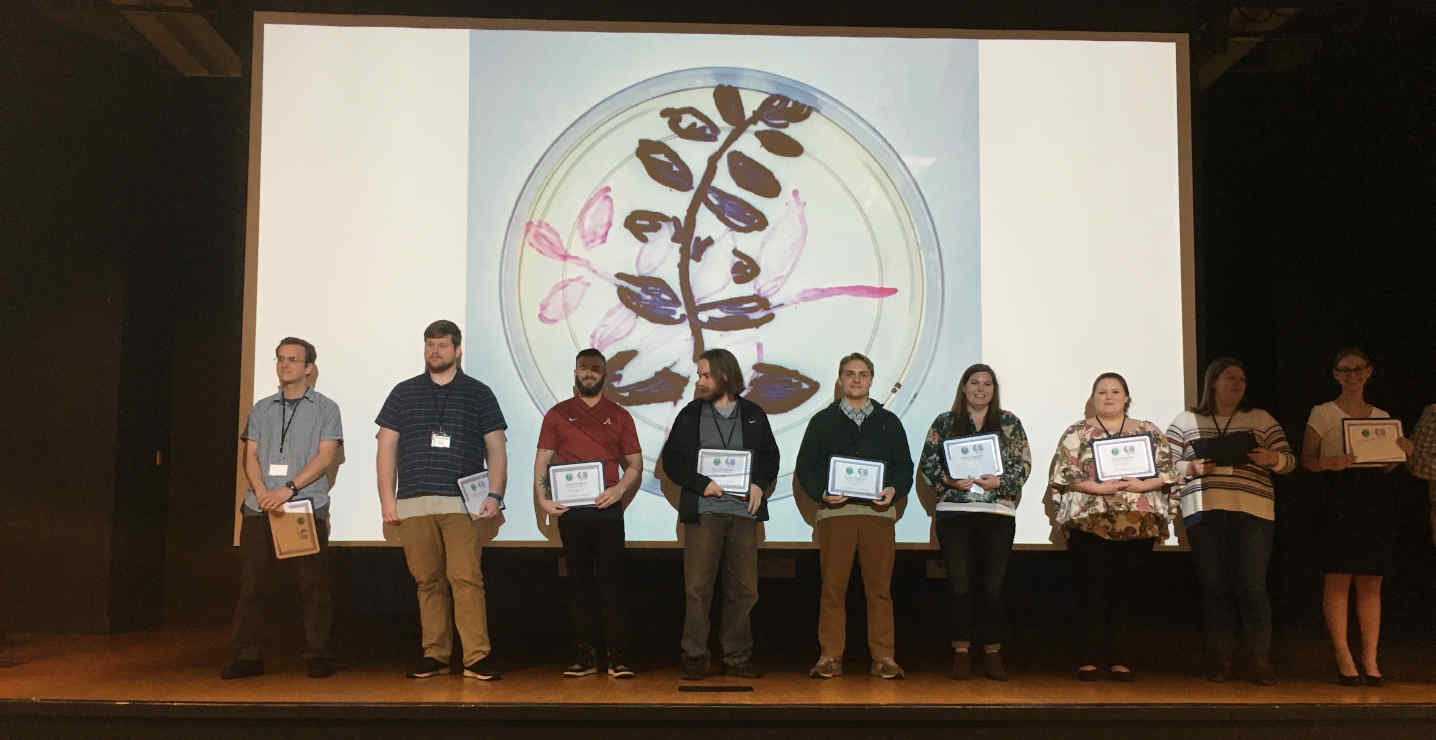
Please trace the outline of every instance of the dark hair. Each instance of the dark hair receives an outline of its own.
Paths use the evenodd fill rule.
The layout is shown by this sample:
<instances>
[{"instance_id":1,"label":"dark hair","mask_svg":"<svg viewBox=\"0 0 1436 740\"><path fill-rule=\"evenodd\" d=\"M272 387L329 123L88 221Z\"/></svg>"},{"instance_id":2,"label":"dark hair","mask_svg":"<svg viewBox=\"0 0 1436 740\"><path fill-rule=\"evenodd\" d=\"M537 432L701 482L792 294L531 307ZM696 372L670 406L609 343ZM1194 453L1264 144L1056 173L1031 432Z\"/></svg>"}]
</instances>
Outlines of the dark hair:
<instances>
[{"instance_id":1,"label":"dark hair","mask_svg":"<svg viewBox=\"0 0 1436 740\"><path fill-rule=\"evenodd\" d=\"M980 363L969 366L961 375L951 410L951 414L955 419L955 428L958 434L973 434L981 432L995 432L1001 435L1001 420L1000 389L996 374L990 366ZM974 428L967 406L967 400L963 390L970 378L978 372L987 372L993 381L993 392L981 430Z\"/></svg>"},{"instance_id":2,"label":"dark hair","mask_svg":"<svg viewBox=\"0 0 1436 740\"><path fill-rule=\"evenodd\" d=\"M745 389L741 368L735 356L728 350L719 348L707 349L698 359L708 361L711 373L717 383L719 391L736 399Z\"/></svg>"},{"instance_id":3,"label":"dark hair","mask_svg":"<svg viewBox=\"0 0 1436 740\"><path fill-rule=\"evenodd\" d=\"M1128 397L1123 409L1124 413L1130 409L1131 396L1128 384L1124 377L1118 373L1109 371L1101 374L1095 379L1092 385L1092 389L1089 395L1089 399L1095 396L1096 387L1103 379L1116 379L1121 385L1125 393Z\"/></svg>"},{"instance_id":4,"label":"dark hair","mask_svg":"<svg viewBox=\"0 0 1436 740\"><path fill-rule=\"evenodd\" d=\"M281 347L287 345L292 345L301 346L305 352L305 364L313 364L317 358L317 353L315 347L309 342L300 338L290 336L282 339L275 348L276 355Z\"/></svg>"},{"instance_id":5,"label":"dark hair","mask_svg":"<svg viewBox=\"0 0 1436 740\"><path fill-rule=\"evenodd\" d=\"M1209 363L1204 373L1202 390L1198 405L1190 409L1193 413L1212 415L1216 414L1216 400L1215 385L1221 374L1231 367L1237 367L1246 375L1246 367L1241 361L1233 357L1226 356L1215 359ZM1251 408L1244 395L1237 403L1237 411L1245 411Z\"/></svg>"},{"instance_id":6,"label":"dark hair","mask_svg":"<svg viewBox=\"0 0 1436 740\"><path fill-rule=\"evenodd\" d=\"M459 327L453 322L446 320L437 320L428 325L424 331L423 335L425 339L436 339L446 337L451 338L452 343L455 348L460 348L462 339L462 333Z\"/></svg>"},{"instance_id":7,"label":"dark hair","mask_svg":"<svg viewBox=\"0 0 1436 740\"><path fill-rule=\"evenodd\" d=\"M1332 369L1335 370L1339 364L1341 360L1349 356L1355 356L1360 358L1368 365L1372 364L1370 357L1360 348L1356 346L1346 346L1339 349L1332 361Z\"/></svg>"},{"instance_id":8,"label":"dark hair","mask_svg":"<svg viewBox=\"0 0 1436 740\"><path fill-rule=\"evenodd\" d=\"M575 364L576 364L586 357L596 358L602 363L606 364L606 359L602 352L594 348L589 347L578 352L575 358Z\"/></svg>"},{"instance_id":9,"label":"dark hair","mask_svg":"<svg viewBox=\"0 0 1436 740\"><path fill-rule=\"evenodd\" d=\"M843 368L850 362L855 361L862 361L866 366L870 375L875 374L874 366L870 358L859 352L854 352L845 356L840 360L838 368L838 382L834 389L834 396L835 400L840 400L842 396L841 376Z\"/></svg>"}]
</instances>

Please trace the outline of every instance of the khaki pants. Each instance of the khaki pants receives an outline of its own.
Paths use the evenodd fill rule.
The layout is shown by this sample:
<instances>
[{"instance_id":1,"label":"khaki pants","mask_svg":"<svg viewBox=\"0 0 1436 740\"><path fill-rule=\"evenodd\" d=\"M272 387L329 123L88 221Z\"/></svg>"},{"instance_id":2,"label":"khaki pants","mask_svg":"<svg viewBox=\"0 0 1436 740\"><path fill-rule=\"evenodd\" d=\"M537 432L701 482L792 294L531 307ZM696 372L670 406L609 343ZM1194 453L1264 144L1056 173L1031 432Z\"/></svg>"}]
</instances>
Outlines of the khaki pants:
<instances>
[{"instance_id":1,"label":"khaki pants","mask_svg":"<svg viewBox=\"0 0 1436 740\"><path fill-rule=\"evenodd\" d=\"M822 581L819 616L819 638L821 657L840 659L844 654L846 639L846 595L854 559L859 563L866 596L868 645L871 659L893 658L895 653L895 633L890 585L895 556L894 520L874 516L852 515L824 519L816 523Z\"/></svg>"},{"instance_id":2,"label":"khaki pants","mask_svg":"<svg viewBox=\"0 0 1436 740\"><path fill-rule=\"evenodd\" d=\"M480 566L481 552L480 524L465 514L441 514L407 518L400 521L400 535L408 567L416 583L421 622L421 638L424 655L447 664L452 656L452 629L455 623L464 649L463 663L467 666L488 656L491 651L487 622L484 584Z\"/></svg>"}]
</instances>

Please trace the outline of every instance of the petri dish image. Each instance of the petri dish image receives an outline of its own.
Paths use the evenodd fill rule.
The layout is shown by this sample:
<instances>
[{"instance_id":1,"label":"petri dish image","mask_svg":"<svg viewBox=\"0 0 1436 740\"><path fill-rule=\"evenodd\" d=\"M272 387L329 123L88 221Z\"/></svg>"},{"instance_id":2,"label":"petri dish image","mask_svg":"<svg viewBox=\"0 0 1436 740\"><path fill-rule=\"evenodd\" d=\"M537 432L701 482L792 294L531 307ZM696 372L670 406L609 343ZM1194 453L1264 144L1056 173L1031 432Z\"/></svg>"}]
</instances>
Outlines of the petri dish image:
<instances>
[{"instance_id":1,"label":"petri dish image","mask_svg":"<svg viewBox=\"0 0 1436 740\"><path fill-rule=\"evenodd\" d=\"M651 471L676 413L694 397L697 353L719 347L735 354L748 387L743 395L765 406L783 456L775 498L790 496L793 462L809 417L834 401L839 358L856 351L869 357L880 371L871 396L901 416L922 385L942 333L944 276L936 229L916 182L896 150L854 111L824 92L799 81L753 69L710 67L675 71L646 79L603 98L564 130L535 164L512 211L502 246L500 301L505 340L519 376L539 414L573 394L573 357L581 348L598 347L608 358L607 395L631 412ZM646 475L644 490L659 492L657 479Z\"/></svg>"}]
</instances>

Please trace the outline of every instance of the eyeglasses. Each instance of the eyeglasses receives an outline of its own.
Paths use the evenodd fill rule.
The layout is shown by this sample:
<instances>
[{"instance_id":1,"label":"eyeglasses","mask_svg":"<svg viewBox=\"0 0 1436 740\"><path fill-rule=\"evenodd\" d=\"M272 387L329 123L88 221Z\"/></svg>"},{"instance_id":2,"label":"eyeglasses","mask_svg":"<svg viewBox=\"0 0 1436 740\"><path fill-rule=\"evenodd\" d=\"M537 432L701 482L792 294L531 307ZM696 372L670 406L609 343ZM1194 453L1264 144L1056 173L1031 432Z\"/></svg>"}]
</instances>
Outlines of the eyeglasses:
<instances>
[{"instance_id":1,"label":"eyeglasses","mask_svg":"<svg viewBox=\"0 0 1436 740\"><path fill-rule=\"evenodd\" d=\"M1335 368L1335 372L1340 375L1349 376L1359 374L1369 369L1371 365L1365 364L1355 367L1339 367Z\"/></svg>"}]
</instances>

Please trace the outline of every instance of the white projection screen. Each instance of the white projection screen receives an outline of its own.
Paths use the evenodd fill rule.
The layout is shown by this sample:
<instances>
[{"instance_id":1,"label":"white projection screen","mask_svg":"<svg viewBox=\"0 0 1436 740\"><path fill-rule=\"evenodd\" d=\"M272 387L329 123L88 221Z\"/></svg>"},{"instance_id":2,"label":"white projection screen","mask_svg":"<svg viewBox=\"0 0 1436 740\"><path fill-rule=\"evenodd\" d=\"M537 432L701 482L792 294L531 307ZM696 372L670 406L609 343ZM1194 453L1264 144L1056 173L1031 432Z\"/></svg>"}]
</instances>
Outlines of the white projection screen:
<instances>
[{"instance_id":1,"label":"white projection screen","mask_svg":"<svg viewBox=\"0 0 1436 740\"><path fill-rule=\"evenodd\" d=\"M258 13L256 17L239 429L253 401L275 392L273 346L285 335L303 336L318 347L318 389L340 404L346 454L332 490L331 537L336 544L383 544L375 477L375 417L393 385L422 371L422 329L435 319L450 318L464 329L464 370L493 388L508 423L508 506L498 545L557 546L556 531L534 515L530 479L539 424L546 408L570 394L574 353L596 345L610 357L609 381L638 424L645 462L643 487L626 512L627 539L633 546L675 546L678 518L652 472L669 423L692 394L694 344L732 349L773 423L784 461L764 535L768 547L813 547L813 532L793 500L792 467L807 418L832 400L839 357L860 350L876 362L873 396L901 416L915 457L935 416L950 407L961 371L979 361L997 370L1003 406L1019 415L1031 440L1034 464L1017 516L1017 546L1049 547L1054 533L1043 499L1049 462L1062 429L1080 418L1094 376L1120 371L1132 385L1132 415L1164 426L1189 400L1195 384L1188 50L1186 36L540 22ZM670 236L689 212L691 236L718 257L693 264L688 277L710 320L701 330L672 320L672 293L683 280ZM931 522L915 490L896 529L900 547L934 547ZM743 111L771 110L746 131L718 109L714 89L735 86ZM695 187L675 188L684 169Z\"/></svg>"}]
</instances>

